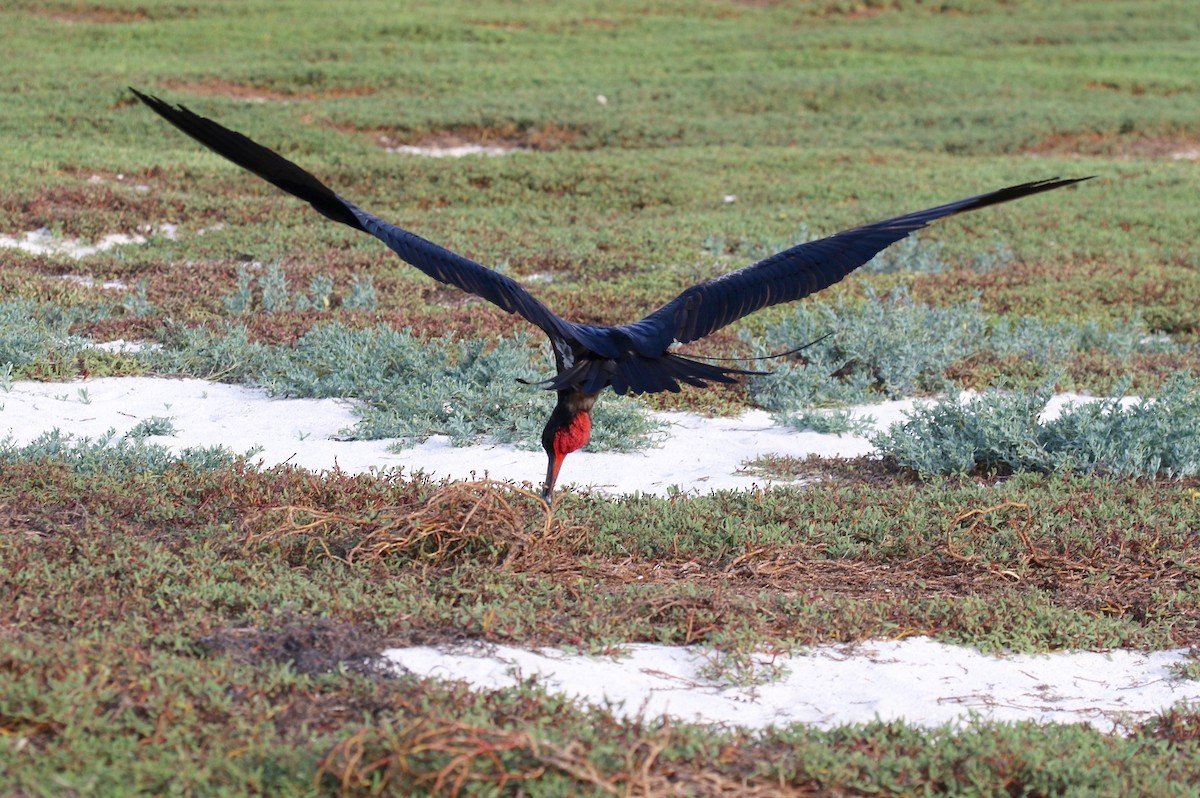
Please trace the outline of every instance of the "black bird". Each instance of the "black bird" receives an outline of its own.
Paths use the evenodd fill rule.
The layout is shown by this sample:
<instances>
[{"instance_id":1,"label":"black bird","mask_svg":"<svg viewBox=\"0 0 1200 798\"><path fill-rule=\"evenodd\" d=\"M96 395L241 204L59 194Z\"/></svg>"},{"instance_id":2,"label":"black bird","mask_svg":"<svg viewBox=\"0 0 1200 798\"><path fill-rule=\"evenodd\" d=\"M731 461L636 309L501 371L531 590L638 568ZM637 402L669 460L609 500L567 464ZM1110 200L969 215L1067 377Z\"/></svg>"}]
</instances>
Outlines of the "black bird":
<instances>
[{"instance_id":1,"label":"black bird","mask_svg":"<svg viewBox=\"0 0 1200 798\"><path fill-rule=\"evenodd\" d=\"M377 237L406 262L433 278L483 298L541 328L551 340L557 375L538 384L557 392L557 403L541 435L549 463L542 495L549 502L564 456L587 445L591 427L590 412L599 392L610 385L617 394L680 391L680 382L703 388L710 382L735 383L734 375L756 372L701 362L668 351L671 344L693 342L745 316L772 305L800 299L836 283L891 244L938 219L1070 185L1090 178L1048 179L1026 183L855 228L787 249L759 262L692 287L641 320L621 327L575 324L558 317L513 279L382 220L343 198L296 164L245 137L187 109L131 89L136 97L177 128L219 154L309 204L326 217Z\"/></svg>"}]
</instances>

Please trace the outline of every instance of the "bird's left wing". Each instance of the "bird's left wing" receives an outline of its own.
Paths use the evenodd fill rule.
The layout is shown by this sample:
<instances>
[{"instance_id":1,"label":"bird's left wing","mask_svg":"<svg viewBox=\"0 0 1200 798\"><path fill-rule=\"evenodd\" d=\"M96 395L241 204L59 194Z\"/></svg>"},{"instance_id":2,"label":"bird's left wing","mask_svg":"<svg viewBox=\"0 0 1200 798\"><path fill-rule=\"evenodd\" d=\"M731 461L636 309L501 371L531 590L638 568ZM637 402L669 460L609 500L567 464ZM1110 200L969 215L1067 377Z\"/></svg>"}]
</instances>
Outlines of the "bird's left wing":
<instances>
[{"instance_id":1,"label":"bird's left wing","mask_svg":"<svg viewBox=\"0 0 1200 798\"><path fill-rule=\"evenodd\" d=\"M894 218L865 225L793 247L749 266L687 289L672 301L640 321L621 328L645 356L662 352L674 340L684 344L699 339L747 315L773 305L800 299L836 283L891 244L938 219L1077 183L1086 178L1070 179L1054 178L1022 184Z\"/></svg>"},{"instance_id":2,"label":"bird's left wing","mask_svg":"<svg viewBox=\"0 0 1200 798\"><path fill-rule=\"evenodd\" d=\"M554 337L561 338L569 326L511 278L383 220L338 195L301 167L243 135L198 115L181 105L175 106L132 89L136 97L169 122L205 146L292 195L307 202L326 217L377 237L405 261L434 279L486 299L507 312L518 314Z\"/></svg>"}]
</instances>

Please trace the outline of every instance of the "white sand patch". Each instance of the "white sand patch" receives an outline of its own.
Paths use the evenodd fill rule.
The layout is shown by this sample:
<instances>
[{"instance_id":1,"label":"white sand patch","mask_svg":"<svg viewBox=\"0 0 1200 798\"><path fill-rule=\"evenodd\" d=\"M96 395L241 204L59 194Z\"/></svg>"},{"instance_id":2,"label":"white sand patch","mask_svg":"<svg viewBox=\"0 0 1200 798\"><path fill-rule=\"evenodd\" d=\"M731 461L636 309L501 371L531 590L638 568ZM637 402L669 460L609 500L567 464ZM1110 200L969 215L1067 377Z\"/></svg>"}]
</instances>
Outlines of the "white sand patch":
<instances>
[{"instance_id":1,"label":"white sand patch","mask_svg":"<svg viewBox=\"0 0 1200 798\"><path fill-rule=\"evenodd\" d=\"M1106 733L1183 701L1200 702L1200 682L1175 678L1167 667L1188 659L1185 651L1151 652L1124 651L991 656L966 647L945 645L927 638L869 641L852 647L819 646L804 654L776 657L768 664L783 669L782 679L748 688L715 681L704 673L710 658L699 648L639 644L629 646L620 658L570 654L550 649L531 651L504 646L444 649L421 647L384 651L391 663L418 675L465 681L479 689L511 688L534 675L542 687L615 712L618 716L655 718L666 714L681 720L759 728L800 723L826 728L875 720L899 720L925 727L969 721L973 714L988 720L1087 723Z\"/></svg>"},{"instance_id":2,"label":"white sand patch","mask_svg":"<svg viewBox=\"0 0 1200 798\"><path fill-rule=\"evenodd\" d=\"M59 279L89 288L99 288L105 290L126 290L128 287L125 283L119 280L114 280L98 282L92 276L68 274L69 275L61 275Z\"/></svg>"},{"instance_id":3,"label":"white sand patch","mask_svg":"<svg viewBox=\"0 0 1200 798\"><path fill-rule=\"evenodd\" d=\"M224 445L238 454L259 446L263 450L255 457L268 465L289 462L316 470L330 469L341 463L357 473L377 466L397 465L385 451L388 441L350 442L333 440L341 431L357 422L349 401L272 399L265 391L195 379L128 377L91 379L70 383L14 382L11 391L0 395L0 437L10 435L17 444L26 443L55 428L80 437L100 438L113 428L121 437L141 421L153 417L170 418L177 431L175 435L146 438L177 452L185 448Z\"/></svg>"},{"instance_id":4,"label":"white sand patch","mask_svg":"<svg viewBox=\"0 0 1200 798\"><path fill-rule=\"evenodd\" d=\"M267 465L287 462L315 470L338 468L351 473L395 467L458 480L486 477L539 487L547 466L544 453L497 443L452 447L447 436L434 436L420 445L389 453L392 440L355 441L339 440L357 421L351 399L274 399L263 390L199 380L152 377L94 378L72 383L14 382L11 392L0 394L0 436L11 435L21 444L55 428L79 436L96 437L114 428L122 435L142 420L154 416L172 418L177 435L148 439L177 451L187 447L223 445L238 453L261 447L257 458ZM619 495L638 491L664 496L675 491L705 494L710 491L766 486L771 480L738 472L744 462L767 453L791 456L859 456L874 451L865 437L799 431L775 424L764 411L752 411L736 418L707 418L691 413L655 413L669 427L657 447L632 453L577 452L564 464L560 483ZM849 408L853 416L872 417L880 430L902 419L915 402L906 400ZM1054 415L1068 402L1083 398L1066 393L1053 399L1047 413ZM110 342L106 348L132 347L128 342Z\"/></svg>"},{"instance_id":5,"label":"white sand patch","mask_svg":"<svg viewBox=\"0 0 1200 798\"><path fill-rule=\"evenodd\" d=\"M170 240L177 239L178 230L175 224L165 223L157 227L141 226L137 234L112 233L104 236L92 244L84 243L78 239L55 237L48 228L42 228L14 236L0 234L0 248L12 248L36 255L65 255L77 260L121 246L146 243L148 235L160 235Z\"/></svg>"},{"instance_id":6,"label":"white sand patch","mask_svg":"<svg viewBox=\"0 0 1200 798\"><path fill-rule=\"evenodd\" d=\"M130 341L123 339L116 339L111 341L96 343L89 345L93 348L111 352L119 352L134 353L145 350L157 350L162 348L162 345L156 342Z\"/></svg>"},{"instance_id":7,"label":"white sand patch","mask_svg":"<svg viewBox=\"0 0 1200 798\"><path fill-rule=\"evenodd\" d=\"M117 233L107 235L92 244L86 244L77 239L61 238L55 237L46 227L16 236L0 235L0 247L17 249L35 255L55 255L60 254L79 259L125 245L145 243L147 239L141 235L130 235Z\"/></svg>"},{"instance_id":8,"label":"white sand patch","mask_svg":"<svg viewBox=\"0 0 1200 798\"><path fill-rule=\"evenodd\" d=\"M437 146L399 145L384 148L386 152L438 158L448 157L457 158L472 155L497 156L510 154L520 149L513 146L485 145L475 144L464 144L455 146Z\"/></svg>"},{"instance_id":9,"label":"white sand patch","mask_svg":"<svg viewBox=\"0 0 1200 798\"><path fill-rule=\"evenodd\" d=\"M87 180L88 183L95 184L102 184L110 181L102 175L93 173ZM131 184L135 191L142 193L146 193L150 191L150 186L143 183ZM118 173L113 176L117 182L124 182L126 179L126 175Z\"/></svg>"}]
</instances>

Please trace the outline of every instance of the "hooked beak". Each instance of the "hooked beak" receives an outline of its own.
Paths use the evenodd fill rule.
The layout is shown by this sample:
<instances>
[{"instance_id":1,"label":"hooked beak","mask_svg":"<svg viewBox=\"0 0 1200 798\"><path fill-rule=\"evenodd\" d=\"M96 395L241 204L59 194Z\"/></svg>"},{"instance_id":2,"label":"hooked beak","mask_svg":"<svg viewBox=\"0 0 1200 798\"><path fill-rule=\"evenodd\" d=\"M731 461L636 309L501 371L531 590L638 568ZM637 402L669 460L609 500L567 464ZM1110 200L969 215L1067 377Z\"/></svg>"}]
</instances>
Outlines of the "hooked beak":
<instances>
[{"instance_id":1,"label":"hooked beak","mask_svg":"<svg viewBox=\"0 0 1200 798\"><path fill-rule=\"evenodd\" d=\"M564 457L559 455L552 455L549 458L547 474L541 495L542 500L547 504L550 504L555 483Z\"/></svg>"}]
</instances>

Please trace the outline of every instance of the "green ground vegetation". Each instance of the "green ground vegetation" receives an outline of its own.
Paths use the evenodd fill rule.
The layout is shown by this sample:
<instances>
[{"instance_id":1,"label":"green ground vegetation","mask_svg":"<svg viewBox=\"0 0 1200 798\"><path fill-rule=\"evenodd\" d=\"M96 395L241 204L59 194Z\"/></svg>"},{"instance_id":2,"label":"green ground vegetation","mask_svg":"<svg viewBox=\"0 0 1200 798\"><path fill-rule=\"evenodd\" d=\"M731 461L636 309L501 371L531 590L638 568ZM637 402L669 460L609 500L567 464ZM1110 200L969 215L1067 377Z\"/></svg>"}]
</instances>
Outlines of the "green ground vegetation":
<instances>
[{"instance_id":1,"label":"green ground vegetation","mask_svg":"<svg viewBox=\"0 0 1200 798\"><path fill-rule=\"evenodd\" d=\"M537 776L534 794L701 791L709 778L731 789L884 791L992 789L1002 782L1036 794L1091 785L1115 795L1135 784L1162 795L1195 779L1197 715L1186 708L1150 718L1115 736L1080 728L978 723L970 731L924 731L897 724L844 728L829 734L798 728L758 736L631 721L574 709L535 688L476 697L456 688L380 673L371 658L386 645L476 640L614 651L632 641L713 647L731 679L751 678L738 664L766 645L777 651L815 643L922 634L997 650L1185 646L1200 643L1200 600L1196 584L1200 482L1027 476L999 482L885 480L878 471L843 476L818 490L725 493L693 500L568 496L549 524L538 500L474 485L441 486L397 477L318 475L284 467L260 472L222 457L168 462L150 450L139 468L130 448L103 464L21 457L3 465L0 579L8 596L0 710L6 740L0 752L10 786L24 793L204 791L212 783L229 792L406 792L461 783L465 792L492 792L504 781Z\"/></svg>"},{"instance_id":2,"label":"green ground vegetation","mask_svg":"<svg viewBox=\"0 0 1200 798\"><path fill-rule=\"evenodd\" d=\"M149 240L80 259L0 249L0 394L14 380L182 372L266 385L284 394L360 396L379 435L506 435L526 442L543 415L510 379L542 376L550 361L535 338L515 338L512 318L415 273L372 240L331 224L179 135L130 98L130 85L191 107L278 149L376 213L526 282L551 308L578 322L613 323L639 318L690 285L812 236L1034 178L1098 174L1087 184L941 223L810 303L763 312L688 348L701 355L762 355L838 329L833 338L754 385L652 398L643 406L734 413L756 403L805 424L805 406L961 388L1118 390L1179 397L1159 418L1149 406L1118 430L1121 441L1186 446L1194 399L1173 376L1196 370L1200 296L1194 204L1200 185L1200 18L1187 0L686 2L228 2L13 0L0 9L0 236L44 228L65 239L138 232ZM763 459L746 468L813 478L819 488L662 498L565 495L550 520L535 498L485 485L436 485L398 473L356 476L249 467L241 451L196 450L179 459L135 435L114 447L59 435L0 449L0 770L10 794L719 794L1181 795L1196 791L1200 715L1182 706L1112 735L1075 727L989 724L930 731L899 724L747 734L586 712L532 686L493 695L379 672L371 658L387 645L464 639L605 649L636 641L710 645L735 669L754 651L918 633L998 651L1200 645L1200 485L1193 476L1130 477L1105 456L1026 472L1003 457L959 461L937 435L1021 432L1008 453L1055 457L1016 399L988 430L937 406L894 458L846 461ZM401 427L429 409L388 403L403 357L367 368L382 351L436 365L469 392L504 382L502 413L475 408ZM423 158L388 151L395 145L514 146L505 157ZM607 425L624 444L650 433L638 408L616 404ZM112 353L86 345L121 337L163 344L155 354ZM1105 441L1113 413L1076 417L1073 437ZM139 432L169 435L169 418Z\"/></svg>"}]
</instances>

